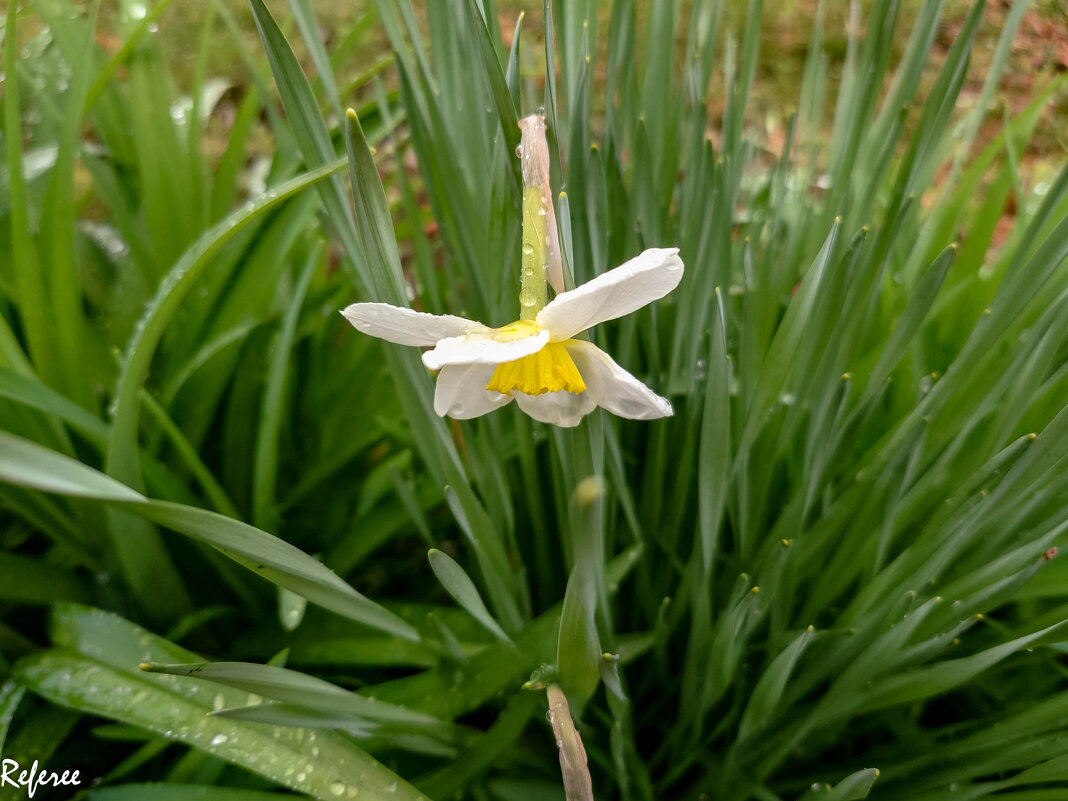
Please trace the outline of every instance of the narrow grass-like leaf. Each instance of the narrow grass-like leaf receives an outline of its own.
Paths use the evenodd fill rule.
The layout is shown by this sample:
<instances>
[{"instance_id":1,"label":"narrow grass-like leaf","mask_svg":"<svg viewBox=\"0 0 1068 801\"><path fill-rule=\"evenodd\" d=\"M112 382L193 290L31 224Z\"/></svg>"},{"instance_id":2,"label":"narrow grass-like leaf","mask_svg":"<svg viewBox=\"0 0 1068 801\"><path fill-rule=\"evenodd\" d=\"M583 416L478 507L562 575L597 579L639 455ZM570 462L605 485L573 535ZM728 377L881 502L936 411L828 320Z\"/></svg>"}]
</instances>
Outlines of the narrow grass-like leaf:
<instances>
[{"instance_id":1,"label":"narrow grass-like leaf","mask_svg":"<svg viewBox=\"0 0 1068 801\"><path fill-rule=\"evenodd\" d=\"M41 259L49 288L51 316L58 358L62 373L62 385L68 396L84 405L89 405L89 384L86 378L86 323L82 293L82 279L76 258L74 171L82 119L82 110L92 74L97 15L101 3L97 2L92 6L85 32L67 53L73 76L57 144L57 157L42 204L40 240L42 245Z\"/></svg>"},{"instance_id":2,"label":"narrow grass-like leaf","mask_svg":"<svg viewBox=\"0 0 1068 801\"><path fill-rule=\"evenodd\" d=\"M327 96L327 102L338 119L343 114L338 90L335 81L332 65L323 43L318 21L308 0L290 0L289 4L311 58L315 66L318 78Z\"/></svg>"},{"instance_id":3,"label":"narrow grass-like leaf","mask_svg":"<svg viewBox=\"0 0 1068 801\"><path fill-rule=\"evenodd\" d=\"M858 403L862 404L874 395L903 355L907 347L926 318L933 304L956 254L957 246L951 246L941 253L923 274L911 294L910 300L893 332L887 341L877 363L869 375L864 394Z\"/></svg>"},{"instance_id":4,"label":"narrow grass-like leaf","mask_svg":"<svg viewBox=\"0 0 1068 801\"><path fill-rule=\"evenodd\" d=\"M277 527L275 488L279 458L279 436L284 408L283 396L292 347L299 317L308 288L321 259L321 250L316 248L309 255L297 281L272 348L270 363L260 414L256 440L253 494L253 521L258 527L270 530Z\"/></svg>"},{"instance_id":5,"label":"narrow grass-like leaf","mask_svg":"<svg viewBox=\"0 0 1068 801\"><path fill-rule=\"evenodd\" d=\"M871 768L855 772L832 787L828 785L821 786L817 785L802 797L805 801L860 801L867 798L880 773L878 769Z\"/></svg>"},{"instance_id":6,"label":"narrow grass-like leaf","mask_svg":"<svg viewBox=\"0 0 1068 801\"><path fill-rule=\"evenodd\" d=\"M477 0L467 0L469 16L482 60L486 76L489 82L507 152L514 152L520 141L520 133L518 125L518 109L512 102L507 80L497 56L486 22L479 13L476 4ZM512 186L518 191L521 184L519 177L519 163L510 159L509 166Z\"/></svg>"},{"instance_id":7,"label":"narrow grass-like leaf","mask_svg":"<svg viewBox=\"0 0 1068 801\"><path fill-rule=\"evenodd\" d=\"M518 16L513 34L511 47L505 70L505 78L514 111L517 115L521 115L520 82L520 66L519 62L521 53L520 47L521 43L521 30L525 12L521 11Z\"/></svg>"},{"instance_id":8,"label":"narrow grass-like leaf","mask_svg":"<svg viewBox=\"0 0 1068 801\"><path fill-rule=\"evenodd\" d=\"M378 727L358 715L340 710L321 710L306 705L268 701L242 706L213 710L210 714L214 716L262 724L313 729L330 729L341 730L352 736L359 737L369 737Z\"/></svg>"},{"instance_id":9,"label":"narrow grass-like leaf","mask_svg":"<svg viewBox=\"0 0 1068 801\"><path fill-rule=\"evenodd\" d=\"M312 169L335 162L337 153L308 82L285 38L262 0L249 0L255 22L268 57L276 83L292 129L305 161ZM353 219L340 178L333 178L320 188L320 196L343 244L350 264L366 288L376 290L376 299L401 302L403 285L392 269L392 263L384 262L380 268L368 264L363 250L357 241ZM393 292L386 294L385 286L392 286Z\"/></svg>"},{"instance_id":10,"label":"narrow grass-like leaf","mask_svg":"<svg viewBox=\"0 0 1068 801\"><path fill-rule=\"evenodd\" d=\"M376 262L382 279L378 283L377 295L388 302L402 303L406 301L406 293L389 209L383 188L358 116L354 110L348 109L345 118L345 127L349 172L351 179L356 212L356 225L365 250L365 257Z\"/></svg>"},{"instance_id":11,"label":"narrow grass-like leaf","mask_svg":"<svg viewBox=\"0 0 1068 801\"><path fill-rule=\"evenodd\" d=\"M803 653L812 636L813 628L809 626L775 657L761 676L751 694L738 727L738 739L743 742L747 737L768 724L782 697L784 689L797 661Z\"/></svg>"},{"instance_id":12,"label":"narrow grass-like leaf","mask_svg":"<svg viewBox=\"0 0 1068 801\"><path fill-rule=\"evenodd\" d=\"M417 632L393 614L354 590L323 565L284 541L242 522L202 509L169 502L150 500L117 481L74 460L0 431L0 480L43 491L99 500L208 544L271 581L339 613L412 641L420 639Z\"/></svg>"},{"instance_id":13,"label":"narrow grass-like leaf","mask_svg":"<svg viewBox=\"0 0 1068 801\"><path fill-rule=\"evenodd\" d=\"M473 779L486 772L521 736L540 700L538 692L521 692L514 695L506 708L502 711L493 725L466 750L447 765L414 781L415 785L432 798L445 798L469 785Z\"/></svg>"},{"instance_id":14,"label":"narrow grass-like leaf","mask_svg":"<svg viewBox=\"0 0 1068 801\"><path fill-rule=\"evenodd\" d=\"M483 602L474 583L460 565L447 554L437 549L430 549L428 553L429 563L439 581L446 590L466 611L495 636L510 644L511 640L490 613Z\"/></svg>"},{"instance_id":15,"label":"narrow grass-like leaf","mask_svg":"<svg viewBox=\"0 0 1068 801\"><path fill-rule=\"evenodd\" d=\"M28 355L47 384L55 384L58 379L53 331L48 318L49 303L40 262L40 254L32 236L28 216L29 204L24 175L24 163L22 150L21 123L20 93L16 67L17 51L17 19L18 3L9 3L7 10L4 43L5 75L10 77L5 81L4 104L5 135L7 162L7 178L10 197L10 216L11 256L18 303L25 329Z\"/></svg>"},{"instance_id":16,"label":"narrow grass-like leaf","mask_svg":"<svg viewBox=\"0 0 1068 801\"><path fill-rule=\"evenodd\" d=\"M1039 631L1006 642L971 656L942 662L886 679L870 690L859 701L861 711L870 711L946 692L997 664L1009 656L1063 627L1068 621L1062 621Z\"/></svg>"},{"instance_id":17,"label":"narrow grass-like leaf","mask_svg":"<svg viewBox=\"0 0 1068 801\"><path fill-rule=\"evenodd\" d=\"M77 461L5 432L0 432L0 477L3 481L47 492L108 501L139 502L145 500L144 496L119 482Z\"/></svg>"},{"instance_id":18,"label":"narrow grass-like leaf","mask_svg":"<svg viewBox=\"0 0 1068 801\"><path fill-rule=\"evenodd\" d=\"M443 722L429 715L358 695L328 682L299 672L271 665L239 662L215 662L184 664L162 664L147 662L140 665L141 669L148 672L190 677L224 685L283 702L307 707L325 712L347 712L367 720L407 724L440 734L450 732Z\"/></svg>"},{"instance_id":19,"label":"narrow grass-like leaf","mask_svg":"<svg viewBox=\"0 0 1068 801\"><path fill-rule=\"evenodd\" d=\"M25 693L25 687L8 678L0 687L0 750L4 747L14 714Z\"/></svg>"},{"instance_id":20,"label":"narrow grass-like leaf","mask_svg":"<svg viewBox=\"0 0 1068 801\"><path fill-rule=\"evenodd\" d=\"M48 387L32 376L7 368L0 368L0 396L29 406L66 422L95 443L101 445L108 439L108 427L105 422L58 392Z\"/></svg>"},{"instance_id":21,"label":"narrow grass-like leaf","mask_svg":"<svg viewBox=\"0 0 1068 801\"><path fill-rule=\"evenodd\" d=\"M840 222L836 222L813 263L806 273L769 347L745 422L738 451L748 450L776 400L789 373L797 347L803 339L802 333L808 324L820 290L823 279L835 254Z\"/></svg>"},{"instance_id":22,"label":"narrow grass-like leaf","mask_svg":"<svg viewBox=\"0 0 1068 801\"><path fill-rule=\"evenodd\" d=\"M280 736L251 724L205 715L211 705L183 697L158 681L143 679L83 656L56 651L44 651L19 663L17 677L31 690L54 703L136 725L190 745L258 773L279 784L327 801L339 796L332 788L340 786L342 798L348 786L356 786L361 794L374 799L402 796L416 798L405 784L402 791L397 777L354 747L336 741L329 761L312 759L312 743L288 735ZM320 735L319 752L326 746L325 735ZM391 795L386 792L387 785L396 788ZM286 776L287 766L295 769Z\"/></svg>"}]
</instances>

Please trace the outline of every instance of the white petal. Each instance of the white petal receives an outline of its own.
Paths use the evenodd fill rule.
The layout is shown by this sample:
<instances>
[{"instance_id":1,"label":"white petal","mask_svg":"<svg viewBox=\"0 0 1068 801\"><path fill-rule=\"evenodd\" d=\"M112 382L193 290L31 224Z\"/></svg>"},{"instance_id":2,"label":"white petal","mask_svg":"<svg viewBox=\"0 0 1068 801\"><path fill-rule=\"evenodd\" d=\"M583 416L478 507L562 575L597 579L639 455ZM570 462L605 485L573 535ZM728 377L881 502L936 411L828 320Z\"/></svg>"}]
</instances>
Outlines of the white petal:
<instances>
[{"instance_id":1,"label":"white petal","mask_svg":"<svg viewBox=\"0 0 1068 801\"><path fill-rule=\"evenodd\" d=\"M440 416L448 416L458 419L469 419L480 416L503 406L512 401L510 396L485 389L493 373L495 365L450 365L443 367L437 377L434 404L435 411Z\"/></svg>"},{"instance_id":2,"label":"white petal","mask_svg":"<svg viewBox=\"0 0 1068 801\"><path fill-rule=\"evenodd\" d=\"M419 346L430 346L445 338L489 330L483 323L449 315L433 315L387 304L369 302L352 304L342 311L343 316L359 331L397 344Z\"/></svg>"},{"instance_id":3,"label":"white petal","mask_svg":"<svg viewBox=\"0 0 1068 801\"><path fill-rule=\"evenodd\" d=\"M587 392L598 405L621 417L644 420L666 417L673 414L672 406L668 400L658 395L621 367L606 353L591 343L579 340L574 340L565 344L587 387Z\"/></svg>"},{"instance_id":4,"label":"white petal","mask_svg":"<svg viewBox=\"0 0 1068 801\"><path fill-rule=\"evenodd\" d=\"M537 324L552 331L552 341L566 340L598 323L628 314L666 295L677 286L683 276L683 265L676 248L647 250L620 266L596 277L574 290L558 295L537 314Z\"/></svg>"},{"instance_id":5,"label":"white petal","mask_svg":"<svg viewBox=\"0 0 1068 801\"><path fill-rule=\"evenodd\" d=\"M486 333L480 332L445 338L438 341L435 348L422 354L422 359L426 367L432 370L437 370L447 365L473 364L494 365L515 360L539 351L549 342L549 331L539 328L533 335L510 341L499 341L491 336L488 328Z\"/></svg>"},{"instance_id":6,"label":"white petal","mask_svg":"<svg viewBox=\"0 0 1068 801\"><path fill-rule=\"evenodd\" d=\"M596 403L587 392L574 394L563 390L555 392L549 392L538 395L530 395L517 391L512 391L517 403L522 411L538 421L568 428L577 426L583 417L596 407Z\"/></svg>"}]
</instances>

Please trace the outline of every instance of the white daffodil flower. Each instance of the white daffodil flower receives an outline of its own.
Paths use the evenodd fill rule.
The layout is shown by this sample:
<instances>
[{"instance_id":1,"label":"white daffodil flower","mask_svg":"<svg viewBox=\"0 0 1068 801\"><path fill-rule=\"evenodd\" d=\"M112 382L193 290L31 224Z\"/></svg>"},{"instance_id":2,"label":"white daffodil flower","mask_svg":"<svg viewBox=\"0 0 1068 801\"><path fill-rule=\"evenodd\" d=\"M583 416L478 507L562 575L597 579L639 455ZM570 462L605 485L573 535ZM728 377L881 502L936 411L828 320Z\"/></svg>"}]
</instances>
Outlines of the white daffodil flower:
<instances>
[{"instance_id":1,"label":"white daffodil flower","mask_svg":"<svg viewBox=\"0 0 1068 801\"><path fill-rule=\"evenodd\" d=\"M538 421L571 428L597 406L630 419L653 419L672 415L671 403L646 387L594 344L573 337L596 324L628 314L670 293L682 279L683 265L676 248L652 249L572 290L565 291L549 182L549 156L543 116L533 115L520 120L522 138L519 150L524 184L522 265L519 320L498 329L452 315L438 316L381 303L356 303L341 312L358 330L397 344L432 347L421 356L426 367L438 372L434 406L438 415L468 420L504 406L514 399L523 411ZM558 294L549 302L547 284L552 284Z\"/></svg>"},{"instance_id":2,"label":"white daffodil flower","mask_svg":"<svg viewBox=\"0 0 1068 801\"><path fill-rule=\"evenodd\" d=\"M652 249L570 291L561 292L530 319L521 319L499 329L451 315L434 315L381 303L354 303L341 313L360 331L397 344L432 347L421 356L427 368L438 371L434 410L440 415L469 420L504 406L514 398L520 409L538 421L571 428L598 405L621 417L646 420L672 415L671 402L656 394L593 344L573 337L598 323L620 317L665 296L678 285L684 270L677 248Z\"/></svg>"}]
</instances>

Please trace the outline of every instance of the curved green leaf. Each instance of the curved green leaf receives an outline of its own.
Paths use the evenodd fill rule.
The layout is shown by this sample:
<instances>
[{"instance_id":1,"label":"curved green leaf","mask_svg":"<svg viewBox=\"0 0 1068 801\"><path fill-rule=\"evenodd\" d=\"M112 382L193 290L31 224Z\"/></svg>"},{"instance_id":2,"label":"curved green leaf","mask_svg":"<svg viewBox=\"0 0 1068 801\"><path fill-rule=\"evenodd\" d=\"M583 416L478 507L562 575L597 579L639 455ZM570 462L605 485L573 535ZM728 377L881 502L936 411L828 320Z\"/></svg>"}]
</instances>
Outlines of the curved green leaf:
<instances>
[{"instance_id":1,"label":"curved green leaf","mask_svg":"<svg viewBox=\"0 0 1068 801\"><path fill-rule=\"evenodd\" d=\"M64 495L89 498L104 502L208 544L267 579L337 613L411 641L419 641L418 632L391 612L363 596L322 564L287 542L245 523L207 510L170 502L151 500L109 477L75 460L5 432L0 432L0 481Z\"/></svg>"}]
</instances>

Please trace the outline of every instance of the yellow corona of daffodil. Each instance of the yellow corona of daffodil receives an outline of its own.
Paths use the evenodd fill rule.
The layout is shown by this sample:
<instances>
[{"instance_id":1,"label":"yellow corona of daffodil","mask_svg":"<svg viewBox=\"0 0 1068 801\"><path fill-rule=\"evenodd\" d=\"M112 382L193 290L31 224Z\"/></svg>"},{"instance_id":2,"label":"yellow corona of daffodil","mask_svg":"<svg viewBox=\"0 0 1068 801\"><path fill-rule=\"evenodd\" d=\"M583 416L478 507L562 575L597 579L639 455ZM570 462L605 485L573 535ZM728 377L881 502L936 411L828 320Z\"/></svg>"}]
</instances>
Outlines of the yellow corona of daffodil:
<instances>
[{"instance_id":1,"label":"yellow corona of daffodil","mask_svg":"<svg viewBox=\"0 0 1068 801\"><path fill-rule=\"evenodd\" d=\"M649 249L621 265L568 292L563 290L556 248L555 223L546 191L548 175L543 118L536 116L521 121L524 137L518 153L523 160L524 192L524 240L520 319L498 329L452 315L434 315L381 303L354 303L341 313L360 331L397 344L430 347L421 357L427 367L438 372L434 406L437 414L465 420L482 415L515 401L523 411L538 421L571 428L597 406L630 419L653 419L672 415L671 402L653 392L592 343L574 337L597 323L618 318L665 296L678 285L684 270L677 248ZM547 279L559 292L547 303Z\"/></svg>"}]
</instances>

